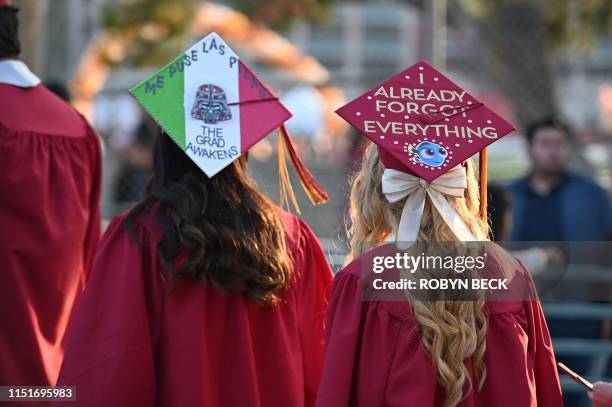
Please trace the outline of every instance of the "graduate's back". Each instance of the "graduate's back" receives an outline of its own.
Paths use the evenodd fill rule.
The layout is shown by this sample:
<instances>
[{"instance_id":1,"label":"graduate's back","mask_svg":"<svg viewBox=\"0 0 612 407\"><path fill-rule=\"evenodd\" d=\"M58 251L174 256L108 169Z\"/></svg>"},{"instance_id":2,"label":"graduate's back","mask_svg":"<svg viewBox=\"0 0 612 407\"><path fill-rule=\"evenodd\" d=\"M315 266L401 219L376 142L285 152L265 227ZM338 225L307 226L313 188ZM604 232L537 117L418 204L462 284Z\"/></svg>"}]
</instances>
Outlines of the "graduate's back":
<instances>
[{"instance_id":1,"label":"graduate's back","mask_svg":"<svg viewBox=\"0 0 612 407\"><path fill-rule=\"evenodd\" d=\"M73 307L83 290L100 232L99 198L101 182L100 144L96 135L84 119L73 108L46 89L23 63L13 58L5 58L7 53L18 54L18 46L11 51L6 50L16 37L16 30L9 29L16 24L16 10L8 6L0 6L0 174L0 316L0 386L55 385L63 353L62 341Z\"/></svg>"},{"instance_id":2,"label":"graduate's back","mask_svg":"<svg viewBox=\"0 0 612 407\"><path fill-rule=\"evenodd\" d=\"M562 406L561 393L548 331L528 273L525 269L495 244L482 242L487 240L488 224L479 214L479 189L473 162L469 160L450 169L442 180L429 183L408 172L385 168L375 146L371 145L365 151L362 167L355 177L351 193L350 263L335 276L326 323L326 351L324 368L317 406L417 406L421 407L492 406ZM488 297L488 291L472 285L472 281L498 281L505 278L511 284L493 298ZM402 255L422 260L418 265L401 263ZM469 258L471 265L458 269L452 265ZM468 284L457 288L441 286L452 282ZM468 236L470 243L459 241L458 235ZM410 236L413 240L401 240L401 236ZM435 258L445 259L437 264Z\"/></svg>"},{"instance_id":3,"label":"graduate's back","mask_svg":"<svg viewBox=\"0 0 612 407\"><path fill-rule=\"evenodd\" d=\"M382 277L371 272L373 256L385 256L395 251L383 246L357 258L335 275L326 324L326 357L317 406L402 406L445 407L448 399L445 389L439 382L438 362L432 360L431 353L423 341L422 321L418 320L408 291L394 290L382 290L370 298L367 290L372 288L374 279ZM485 247L495 249L488 252L486 265L482 272L488 279L505 278L509 293L504 296L495 294L484 303L483 312L486 324L481 368L487 373L481 387L478 382L476 362L478 355L474 354L463 362L467 376L463 378L461 406L538 406L555 407L563 405L551 340L539 302L533 294L531 277L528 271L500 248L488 243ZM430 326L438 325L440 330L455 326L458 321L452 318L445 323L432 318L429 322ZM460 329L455 328L455 344L462 341Z\"/></svg>"},{"instance_id":4,"label":"graduate's back","mask_svg":"<svg viewBox=\"0 0 612 407\"><path fill-rule=\"evenodd\" d=\"M209 180L166 135L162 135L156 150L156 169L145 200L135 208L113 219L101 243L84 297L72 324L59 383L78 387L77 404L91 406L298 406L314 404L322 366L325 295L331 283L331 272L315 236L306 224L272 204L246 180L244 160L233 164Z\"/></svg>"}]
</instances>

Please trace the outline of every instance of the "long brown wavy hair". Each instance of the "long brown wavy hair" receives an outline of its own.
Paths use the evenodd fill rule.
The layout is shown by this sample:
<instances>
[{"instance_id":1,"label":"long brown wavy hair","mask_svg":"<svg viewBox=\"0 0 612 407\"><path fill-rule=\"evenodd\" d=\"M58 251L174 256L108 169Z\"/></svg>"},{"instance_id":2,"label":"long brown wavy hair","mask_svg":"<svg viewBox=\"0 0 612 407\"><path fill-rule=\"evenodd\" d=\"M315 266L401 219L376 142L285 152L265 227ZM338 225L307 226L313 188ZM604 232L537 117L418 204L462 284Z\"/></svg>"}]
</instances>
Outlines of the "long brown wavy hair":
<instances>
[{"instance_id":1,"label":"long brown wavy hair","mask_svg":"<svg viewBox=\"0 0 612 407\"><path fill-rule=\"evenodd\" d=\"M477 297L470 300L411 300L414 316L420 328L421 340L437 369L437 380L446 393L445 407L454 407L464 399L463 388L466 382L472 392L472 379L465 364L465 360L472 359L474 368L474 377L480 390L487 376L484 361L486 343L487 323L484 296L476 293ZM397 229L405 199L393 204L388 202L382 192L382 176L385 169L378 155L377 148L371 143L364 153L362 166L353 179L350 200L350 225L348 229L351 250L348 261L355 258L386 241ZM467 173L468 184L463 197L445 197L449 203L470 228L477 240L487 240L489 225L479 217L479 188L474 166L471 160L467 160L465 168ZM428 242L450 242L458 240L427 198L417 241ZM473 276L472 271L467 270L462 276L469 279Z\"/></svg>"},{"instance_id":2,"label":"long brown wavy hair","mask_svg":"<svg viewBox=\"0 0 612 407\"><path fill-rule=\"evenodd\" d=\"M256 303L275 304L279 299L278 294L290 284L292 268L285 242L283 226L277 211L266 196L257 190L247 173L247 164L244 155L210 179L166 134L162 133L158 139L154 151L154 167L153 174L145 190L145 196L129 213L125 221L125 227L132 238L136 240L133 230L134 223L143 213L156 204L155 216L165 234L156 247L159 262L172 278L187 277L226 292L237 293Z\"/></svg>"}]
</instances>

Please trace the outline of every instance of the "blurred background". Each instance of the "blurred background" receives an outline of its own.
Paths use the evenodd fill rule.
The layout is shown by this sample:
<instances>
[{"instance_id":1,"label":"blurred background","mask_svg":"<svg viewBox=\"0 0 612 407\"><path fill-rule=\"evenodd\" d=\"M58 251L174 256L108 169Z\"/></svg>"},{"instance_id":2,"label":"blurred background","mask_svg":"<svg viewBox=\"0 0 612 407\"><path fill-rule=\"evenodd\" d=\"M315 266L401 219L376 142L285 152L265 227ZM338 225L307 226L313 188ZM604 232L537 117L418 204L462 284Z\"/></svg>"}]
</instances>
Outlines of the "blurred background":
<instances>
[{"instance_id":1,"label":"blurred background","mask_svg":"<svg viewBox=\"0 0 612 407\"><path fill-rule=\"evenodd\" d=\"M320 238L336 268L341 265L346 248L344 227L350 176L357 167L365 141L332 112L357 95L424 58L512 122L519 130L489 147L489 179L502 187L529 173L530 165L524 133L529 123L552 116L560 117L570 126L568 168L593 180L609 194L612 184L612 3L608 0L406 0L402 1L280 0L236 0L215 2L194 0L12 0L21 10L22 58L48 86L67 99L93 123L105 146L102 213L107 220L136 201L150 173L152 145L159 129L126 92L209 31L217 31L295 115L287 125L307 163L331 195L329 203L313 209L296 185L302 214ZM558 352L590 359L581 372L595 378L610 375L609 357L612 352L609 336L612 309L607 306L553 304L546 309L551 318L569 317L597 322L597 330L580 339L560 337L554 342ZM275 136L270 136L254 148L248 159L260 187L278 202L278 184ZM564 380L569 406L585 403L582 389ZM594 273L593 282L610 284L610 273Z\"/></svg>"}]
</instances>

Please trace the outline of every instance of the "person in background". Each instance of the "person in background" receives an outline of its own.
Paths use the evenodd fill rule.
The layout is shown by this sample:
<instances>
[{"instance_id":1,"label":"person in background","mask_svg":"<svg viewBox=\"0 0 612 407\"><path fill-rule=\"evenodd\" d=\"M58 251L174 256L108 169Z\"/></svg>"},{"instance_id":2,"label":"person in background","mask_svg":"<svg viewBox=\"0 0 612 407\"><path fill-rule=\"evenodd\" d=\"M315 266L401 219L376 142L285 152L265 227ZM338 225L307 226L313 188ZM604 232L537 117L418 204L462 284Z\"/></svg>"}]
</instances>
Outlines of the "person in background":
<instances>
[{"instance_id":1,"label":"person in background","mask_svg":"<svg viewBox=\"0 0 612 407\"><path fill-rule=\"evenodd\" d=\"M513 223L511 239L518 241L595 241L606 240L612 229L612 220L610 204L606 191L590 179L570 172L567 167L571 152L568 139L570 132L568 127L557 119L549 118L530 124L527 130L528 152L532 167L531 172L528 176L515 182L510 188L513 207Z\"/></svg>"},{"instance_id":2,"label":"person in background","mask_svg":"<svg viewBox=\"0 0 612 407\"><path fill-rule=\"evenodd\" d=\"M608 238L611 228L611 210L607 192L589 178L572 173L567 166L571 154L569 142L570 129L564 123L554 118L548 118L531 124L527 129L528 152L532 165L531 173L526 177L514 183L509 189L512 194L513 215L512 240L519 241L602 241ZM601 319L552 318L548 320L552 337L565 338L606 339L606 334ZM591 375L595 365L591 357L579 355L559 355L559 360L583 375ZM564 394L565 405L574 406L585 401L583 396L574 394ZM572 253L571 262L589 262L593 253L585 253L581 258L577 253ZM573 288L572 294L577 295L582 292L583 286Z\"/></svg>"},{"instance_id":3,"label":"person in background","mask_svg":"<svg viewBox=\"0 0 612 407\"><path fill-rule=\"evenodd\" d=\"M0 0L0 175L0 290L0 386L55 385L63 355L64 334L74 306L84 289L93 255L100 236L99 202L101 178L100 140L83 117L65 102L48 90L18 57L21 49L18 37L18 9Z\"/></svg>"},{"instance_id":4,"label":"person in background","mask_svg":"<svg viewBox=\"0 0 612 407\"><path fill-rule=\"evenodd\" d=\"M503 242L507 241L511 233L512 221L512 206L511 197L507 190L500 185L494 184L489 184L487 188L489 197L488 202L488 209L490 228L490 240L499 242ZM537 247L522 247L518 246L514 243L507 247L511 254L519 260L533 276L545 270L552 264L560 265L564 261L563 254L558 248L554 247L541 246Z\"/></svg>"}]
</instances>

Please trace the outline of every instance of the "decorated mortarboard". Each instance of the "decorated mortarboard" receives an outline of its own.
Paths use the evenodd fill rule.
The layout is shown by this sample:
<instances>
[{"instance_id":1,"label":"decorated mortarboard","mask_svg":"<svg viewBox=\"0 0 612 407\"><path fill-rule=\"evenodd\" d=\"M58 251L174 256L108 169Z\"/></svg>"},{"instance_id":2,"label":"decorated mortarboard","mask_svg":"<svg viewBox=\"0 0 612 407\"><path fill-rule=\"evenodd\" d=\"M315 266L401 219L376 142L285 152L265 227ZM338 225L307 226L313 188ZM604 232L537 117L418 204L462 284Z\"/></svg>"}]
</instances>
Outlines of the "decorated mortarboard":
<instances>
[{"instance_id":1,"label":"decorated mortarboard","mask_svg":"<svg viewBox=\"0 0 612 407\"><path fill-rule=\"evenodd\" d=\"M338 114L377 145L382 162L386 167L414 174L430 182L500 138L514 130L514 126L491 110L482 102L424 61L421 61L361 95L346 105L337 110Z\"/></svg>"},{"instance_id":2,"label":"decorated mortarboard","mask_svg":"<svg viewBox=\"0 0 612 407\"><path fill-rule=\"evenodd\" d=\"M284 160L284 147L286 147L301 183L313 204L327 201L327 194L304 165L292 144L284 124L292 115L241 60L219 35L212 32L150 77L129 91L158 124L207 176L212 177L239 157L271 132L278 128L279 168L281 179L281 198L286 202L287 190L295 204Z\"/></svg>"},{"instance_id":3,"label":"decorated mortarboard","mask_svg":"<svg viewBox=\"0 0 612 407\"><path fill-rule=\"evenodd\" d=\"M461 168L461 163L480 151L480 216L486 221L486 147L514 130L514 126L491 110L482 102L424 61L421 61L366 92L338 110L338 114L377 145L380 158L386 168L382 180L382 191L390 202L397 202L406 198L396 237L407 248L417 239L427 196L447 224L459 240L466 241L476 240L470 228L449 204L444 196L463 196L467 183L466 171Z\"/></svg>"}]
</instances>

